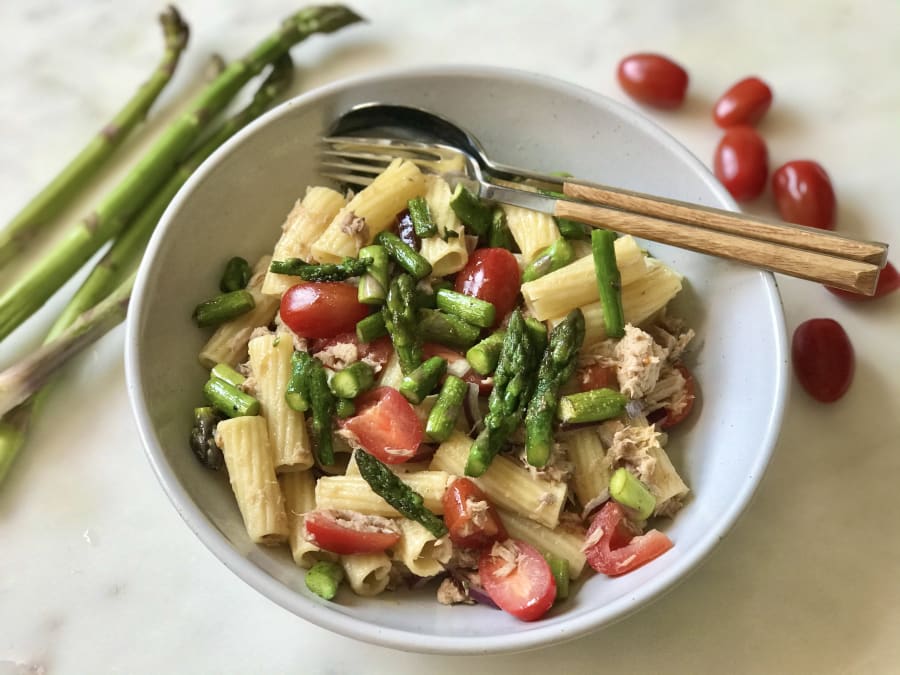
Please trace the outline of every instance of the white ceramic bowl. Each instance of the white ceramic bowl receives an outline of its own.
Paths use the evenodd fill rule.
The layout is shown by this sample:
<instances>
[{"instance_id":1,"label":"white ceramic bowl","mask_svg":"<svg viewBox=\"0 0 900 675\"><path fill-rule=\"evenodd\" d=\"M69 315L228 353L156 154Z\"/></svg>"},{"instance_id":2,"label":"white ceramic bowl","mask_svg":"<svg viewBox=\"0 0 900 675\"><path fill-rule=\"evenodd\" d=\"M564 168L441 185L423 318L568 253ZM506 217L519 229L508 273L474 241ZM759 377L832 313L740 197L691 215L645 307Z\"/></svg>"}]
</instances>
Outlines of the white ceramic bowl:
<instances>
[{"instance_id":1,"label":"white ceramic bowl","mask_svg":"<svg viewBox=\"0 0 900 675\"><path fill-rule=\"evenodd\" d=\"M786 350L782 311L774 280L769 274L673 248L649 244L649 251L684 274L688 283L674 305L700 335L694 368L703 398L691 421L678 428L670 440L671 455L693 492L692 498L666 529L676 546L661 558L619 579L591 576L573 596L541 621L523 624L507 614L481 606L440 606L431 591L389 593L373 599L356 598L348 591L329 604L310 594L286 551L258 548L249 542L226 480L199 466L187 444L191 409L202 400L201 388L207 376L195 357L205 338L189 318L195 303L215 290L222 263L237 253L251 260L271 250L286 212L308 184L319 184L314 168L315 141L334 117L353 104L373 100L416 105L442 113L474 132L495 160L545 171L566 170L586 179L731 209L734 204L702 164L667 134L639 114L592 92L546 77L505 70L470 67L397 72L334 84L286 102L240 133L204 163L171 204L151 242L140 271L128 321L126 361L129 393L150 464L176 509L205 545L242 579L279 604L314 624L357 639L405 650L441 653L481 653L523 650L575 638L621 618L662 594L694 568L727 532L748 503L767 465L780 425L786 391Z\"/></svg>"}]
</instances>

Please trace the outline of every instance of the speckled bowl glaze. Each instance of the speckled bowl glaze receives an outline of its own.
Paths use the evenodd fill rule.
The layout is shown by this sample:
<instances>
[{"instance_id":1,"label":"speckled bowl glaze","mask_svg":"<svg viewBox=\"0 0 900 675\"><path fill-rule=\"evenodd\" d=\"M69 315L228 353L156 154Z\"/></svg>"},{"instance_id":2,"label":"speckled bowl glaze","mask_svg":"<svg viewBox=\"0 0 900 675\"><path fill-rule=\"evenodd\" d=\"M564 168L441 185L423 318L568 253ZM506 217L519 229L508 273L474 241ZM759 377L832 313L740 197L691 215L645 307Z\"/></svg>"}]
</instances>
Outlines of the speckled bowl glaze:
<instances>
[{"instance_id":1,"label":"speckled bowl glaze","mask_svg":"<svg viewBox=\"0 0 900 675\"><path fill-rule=\"evenodd\" d=\"M700 339L692 363L702 396L692 419L673 432L668 449L692 491L692 498L666 529L676 546L669 553L632 573L615 579L591 575L574 594L540 621L528 624L485 606L440 606L432 591L405 591L368 599L343 591L334 602L325 602L308 592L287 551L259 548L248 541L227 481L198 465L187 444L192 408L202 400L201 387L207 376L195 357L206 337L189 318L196 302L214 292L223 261L236 254L252 259L272 250L285 214L307 185L320 183L315 170L315 143L330 122L351 105L371 100L415 105L440 112L472 131L497 161L546 171L565 170L585 179L726 208L735 205L704 166L676 141L638 113L597 94L554 79L516 71L471 67L399 71L340 82L289 100L242 131L204 163L170 205L152 240L139 274L127 328L126 369L132 405L151 466L178 512L203 543L239 577L279 604L314 624L362 640L407 651L471 654L524 650L572 639L621 619L671 588L707 556L747 506L769 460L779 430L787 390L785 332L778 291L770 274L670 247L648 244L650 252L685 275L686 283L673 308L695 328Z\"/></svg>"}]
</instances>

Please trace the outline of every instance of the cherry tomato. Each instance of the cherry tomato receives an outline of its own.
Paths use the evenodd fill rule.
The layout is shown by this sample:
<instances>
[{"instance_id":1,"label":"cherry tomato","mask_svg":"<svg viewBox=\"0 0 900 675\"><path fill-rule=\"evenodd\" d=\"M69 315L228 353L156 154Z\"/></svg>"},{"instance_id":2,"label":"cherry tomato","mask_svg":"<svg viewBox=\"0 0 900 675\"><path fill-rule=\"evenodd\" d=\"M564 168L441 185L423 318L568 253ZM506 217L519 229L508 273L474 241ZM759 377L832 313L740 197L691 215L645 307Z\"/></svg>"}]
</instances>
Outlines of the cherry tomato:
<instances>
[{"instance_id":1,"label":"cherry tomato","mask_svg":"<svg viewBox=\"0 0 900 675\"><path fill-rule=\"evenodd\" d=\"M680 365L676 367L681 373L685 381L684 391L685 403L681 409L677 412L671 409L667 409L666 415L660 422L660 428L665 429L671 428L685 419L690 415L695 401L695 381L692 375L685 366Z\"/></svg>"},{"instance_id":2,"label":"cherry tomato","mask_svg":"<svg viewBox=\"0 0 900 675\"><path fill-rule=\"evenodd\" d=\"M714 158L714 174L737 201L747 201L757 197L764 191L768 169L767 149L764 141L751 126L736 126L726 130L715 151Z\"/></svg>"},{"instance_id":3,"label":"cherry tomato","mask_svg":"<svg viewBox=\"0 0 900 675\"><path fill-rule=\"evenodd\" d=\"M465 548L485 548L497 541L504 541L509 537L493 505L488 501L486 496L474 482L467 478L458 478L449 485L442 498L444 519L451 541L456 545Z\"/></svg>"},{"instance_id":4,"label":"cherry tomato","mask_svg":"<svg viewBox=\"0 0 900 675\"><path fill-rule=\"evenodd\" d=\"M594 517L586 535L586 541L592 541L593 536L600 536L597 541L585 549L586 560L594 570L608 576L618 576L629 572L658 557L673 547L672 541L663 533L654 529L642 535L636 526L629 522L621 505L609 499Z\"/></svg>"},{"instance_id":5,"label":"cherry tomato","mask_svg":"<svg viewBox=\"0 0 900 675\"><path fill-rule=\"evenodd\" d=\"M744 125L752 126L758 123L770 107L773 98L771 90L766 83L756 77L748 77L738 82L728 89L716 103L714 107L713 116L715 123L722 128Z\"/></svg>"},{"instance_id":6,"label":"cherry tomato","mask_svg":"<svg viewBox=\"0 0 900 675\"><path fill-rule=\"evenodd\" d=\"M315 282L295 285L286 291L281 300L280 315L283 322L297 335L307 338L329 338L341 333L354 332L356 323L368 315L370 311L369 307L358 302L356 288L348 284L336 282Z\"/></svg>"},{"instance_id":7,"label":"cherry tomato","mask_svg":"<svg viewBox=\"0 0 900 675\"><path fill-rule=\"evenodd\" d=\"M801 323L794 332L792 342L792 358L795 374L806 391L817 400L826 403L833 402L841 398L850 386L854 374L855 362L853 347L846 332L838 322L829 318L815 318Z\"/></svg>"},{"instance_id":8,"label":"cherry tomato","mask_svg":"<svg viewBox=\"0 0 900 675\"><path fill-rule=\"evenodd\" d=\"M618 383L616 367L597 364L592 364L578 370L576 377L579 391L584 392L602 388L609 388L618 389Z\"/></svg>"},{"instance_id":9,"label":"cherry tomato","mask_svg":"<svg viewBox=\"0 0 900 675\"><path fill-rule=\"evenodd\" d=\"M359 360L366 359L383 367L390 358L393 352L393 346L389 336L384 336L369 343L360 343L355 332L350 333L341 333L330 338L318 338L311 341L309 352L315 354L339 344L352 344L357 347Z\"/></svg>"},{"instance_id":10,"label":"cherry tomato","mask_svg":"<svg viewBox=\"0 0 900 675\"><path fill-rule=\"evenodd\" d=\"M668 58L657 54L641 53L631 55L620 61L617 70L617 78L621 87L632 98L642 103L665 109L674 109L681 105L684 99L689 79L687 72L680 66Z\"/></svg>"},{"instance_id":11,"label":"cherry tomato","mask_svg":"<svg viewBox=\"0 0 900 675\"><path fill-rule=\"evenodd\" d=\"M348 554L377 553L387 549L399 542L400 534L389 519L333 510L315 510L304 515L304 523L308 540L324 550L343 555Z\"/></svg>"},{"instance_id":12,"label":"cherry tomato","mask_svg":"<svg viewBox=\"0 0 900 675\"><path fill-rule=\"evenodd\" d=\"M777 169L772 175L772 187L777 208L782 219L788 222L829 230L834 229L836 209L836 198L829 176L819 164L810 160L795 160L786 163Z\"/></svg>"},{"instance_id":13,"label":"cherry tomato","mask_svg":"<svg viewBox=\"0 0 900 675\"><path fill-rule=\"evenodd\" d=\"M448 364L448 372L456 374L457 364L460 364L459 368L461 371L463 362L467 368L463 374L458 376L466 382L478 385L480 394L489 394L493 388L493 378L489 376L482 376L469 366L465 356L461 353L439 344L431 343L425 343L423 346L423 359L427 359L434 356L438 356L446 360Z\"/></svg>"},{"instance_id":14,"label":"cherry tomato","mask_svg":"<svg viewBox=\"0 0 900 675\"><path fill-rule=\"evenodd\" d=\"M484 248L476 250L469 258L467 265L456 277L455 291L490 302L495 306L496 314L495 327L500 325L507 314L511 312L517 303L521 276L517 261L510 251L500 248Z\"/></svg>"},{"instance_id":15,"label":"cherry tomato","mask_svg":"<svg viewBox=\"0 0 900 675\"><path fill-rule=\"evenodd\" d=\"M493 555L494 549L486 549L482 554L479 561L479 574L482 586L491 599L502 609L524 621L533 621L544 615L553 604L556 593L556 583L549 566L544 557L535 548L523 542L510 539L501 545L506 547L514 561L511 567L507 558Z\"/></svg>"},{"instance_id":16,"label":"cherry tomato","mask_svg":"<svg viewBox=\"0 0 900 675\"><path fill-rule=\"evenodd\" d=\"M339 426L354 434L362 448L383 462L389 464L403 463L415 455L424 437L422 424L413 407L397 390L390 387L379 387L356 398L356 415L338 421Z\"/></svg>"},{"instance_id":17,"label":"cherry tomato","mask_svg":"<svg viewBox=\"0 0 900 675\"><path fill-rule=\"evenodd\" d=\"M851 301L867 301L887 295L897 290L900 286L900 275L894 265L888 262L880 272L876 286L875 293L871 296L826 286L829 291L842 298Z\"/></svg>"}]
</instances>

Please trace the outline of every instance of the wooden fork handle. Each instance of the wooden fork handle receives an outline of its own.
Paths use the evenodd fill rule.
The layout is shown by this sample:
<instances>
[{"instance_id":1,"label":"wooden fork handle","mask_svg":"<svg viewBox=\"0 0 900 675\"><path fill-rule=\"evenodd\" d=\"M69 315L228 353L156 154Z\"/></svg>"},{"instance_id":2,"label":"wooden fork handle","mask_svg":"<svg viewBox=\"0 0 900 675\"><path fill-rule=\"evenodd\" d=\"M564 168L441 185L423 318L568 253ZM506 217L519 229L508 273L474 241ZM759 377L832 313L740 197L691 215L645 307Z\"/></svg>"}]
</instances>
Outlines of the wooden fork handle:
<instances>
[{"instance_id":1,"label":"wooden fork handle","mask_svg":"<svg viewBox=\"0 0 900 675\"><path fill-rule=\"evenodd\" d=\"M869 295L873 295L881 266L875 263L843 258L785 245L680 223L674 225L667 220L611 208L563 200L557 200L554 215L560 218L566 218L650 240L745 263L775 272L822 283L833 287Z\"/></svg>"},{"instance_id":2,"label":"wooden fork handle","mask_svg":"<svg viewBox=\"0 0 900 675\"><path fill-rule=\"evenodd\" d=\"M871 263L880 268L887 262L887 244L852 239L819 229L778 222L703 206L621 190L611 190L600 187L565 181L563 185L564 194L575 199L642 215L701 227L705 229L773 242L828 255Z\"/></svg>"}]
</instances>

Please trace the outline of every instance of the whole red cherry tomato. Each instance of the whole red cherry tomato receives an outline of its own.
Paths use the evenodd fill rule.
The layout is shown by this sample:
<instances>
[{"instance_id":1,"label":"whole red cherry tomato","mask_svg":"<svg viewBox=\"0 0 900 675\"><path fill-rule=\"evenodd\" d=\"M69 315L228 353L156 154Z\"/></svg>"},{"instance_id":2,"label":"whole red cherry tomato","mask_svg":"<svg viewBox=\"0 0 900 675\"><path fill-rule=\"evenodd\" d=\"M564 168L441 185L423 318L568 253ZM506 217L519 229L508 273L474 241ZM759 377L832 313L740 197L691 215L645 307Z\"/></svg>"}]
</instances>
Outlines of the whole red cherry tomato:
<instances>
[{"instance_id":1,"label":"whole red cherry tomato","mask_svg":"<svg viewBox=\"0 0 900 675\"><path fill-rule=\"evenodd\" d=\"M806 391L817 400L827 403L833 402L842 397L849 387L853 377L855 360L852 344L842 326L835 320L828 318L815 318L801 323L794 332L792 342L792 360L796 376Z\"/></svg>"},{"instance_id":2,"label":"whole red cherry tomato","mask_svg":"<svg viewBox=\"0 0 900 675\"><path fill-rule=\"evenodd\" d=\"M355 332L356 323L367 316L370 311L369 306L357 302L358 290L351 285L338 282L300 283L287 290L282 297L280 308L281 319L293 332L302 337L311 338L331 338L340 333Z\"/></svg>"},{"instance_id":3,"label":"whole red cherry tomato","mask_svg":"<svg viewBox=\"0 0 900 675\"><path fill-rule=\"evenodd\" d=\"M671 60L661 55L648 53L637 53L629 56L620 61L617 70L617 78L624 91L632 98L642 103L665 109L674 109L681 105L684 99L689 80L687 72L680 66Z\"/></svg>"},{"instance_id":4,"label":"whole red cherry tomato","mask_svg":"<svg viewBox=\"0 0 900 675\"><path fill-rule=\"evenodd\" d=\"M714 174L737 201L747 201L758 197L764 189L768 170L768 157L765 142L753 128L748 126L737 126L726 130L715 151L714 158Z\"/></svg>"},{"instance_id":5,"label":"whole red cherry tomato","mask_svg":"<svg viewBox=\"0 0 900 675\"><path fill-rule=\"evenodd\" d=\"M714 106L713 115L714 121L719 127L726 128L734 126L746 125L753 126L764 116L771 104L773 96L771 90L766 83L756 77L748 77L736 83L723 94Z\"/></svg>"},{"instance_id":6,"label":"whole red cherry tomato","mask_svg":"<svg viewBox=\"0 0 900 675\"><path fill-rule=\"evenodd\" d=\"M900 288L900 274L891 262L887 262L885 266L880 272L874 294L870 296L841 289L825 286L829 291L842 298L851 301L866 301L875 299L891 293Z\"/></svg>"},{"instance_id":7,"label":"whole red cherry tomato","mask_svg":"<svg viewBox=\"0 0 900 675\"><path fill-rule=\"evenodd\" d=\"M772 175L772 187L777 208L782 219L788 222L829 230L834 228L836 208L836 197L828 175L819 163L809 160L795 160L786 163L777 169Z\"/></svg>"},{"instance_id":8,"label":"whole red cherry tomato","mask_svg":"<svg viewBox=\"0 0 900 675\"><path fill-rule=\"evenodd\" d=\"M521 276L517 261L511 252L502 248L484 248L475 250L469 258L466 267L456 276L455 291L484 300L493 304L496 312L495 326L500 325L505 317L516 305L519 293Z\"/></svg>"}]
</instances>

